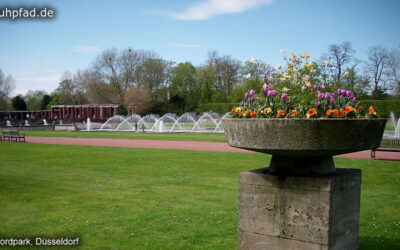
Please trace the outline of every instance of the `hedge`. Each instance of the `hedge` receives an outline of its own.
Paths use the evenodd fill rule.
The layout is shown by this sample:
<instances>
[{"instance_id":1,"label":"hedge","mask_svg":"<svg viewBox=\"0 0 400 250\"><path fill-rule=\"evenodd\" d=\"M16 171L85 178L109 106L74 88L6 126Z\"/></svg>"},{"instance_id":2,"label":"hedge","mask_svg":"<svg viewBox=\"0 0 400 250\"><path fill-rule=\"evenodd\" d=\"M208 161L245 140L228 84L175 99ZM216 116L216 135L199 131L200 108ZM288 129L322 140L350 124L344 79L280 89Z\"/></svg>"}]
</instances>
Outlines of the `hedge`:
<instances>
[{"instance_id":1,"label":"hedge","mask_svg":"<svg viewBox=\"0 0 400 250\"><path fill-rule=\"evenodd\" d=\"M372 105L375 109L379 117L388 118L390 117L390 112L394 112L396 117L400 117L400 100L359 100L362 106L367 109ZM209 111L213 111L221 115L222 115L230 111L234 107L238 105L237 103L208 103L206 104L200 104L196 110L197 113L201 113Z\"/></svg>"},{"instance_id":2,"label":"hedge","mask_svg":"<svg viewBox=\"0 0 400 250\"><path fill-rule=\"evenodd\" d=\"M223 115L230 111L232 108L237 106L239 104L235 103L207 103L205 104L201 104L197 107L195 111L198 113L201 113L211 111L215 112L221 115Z\"/></svg>"},{"instance_id":3,"label":"hedge","mask_svg":"<svg viewBox=\"0 0 400 250\"><path fill-rule=\"evenodd\" d=\"M390 116L390 112L394 112L396 117L400 117L400 100L360 100L361 105L365 108L367 109L371 106L373 106L374 107L376 111L378 116L384 118L389 118Z\"/></svg>"}]
</instances>

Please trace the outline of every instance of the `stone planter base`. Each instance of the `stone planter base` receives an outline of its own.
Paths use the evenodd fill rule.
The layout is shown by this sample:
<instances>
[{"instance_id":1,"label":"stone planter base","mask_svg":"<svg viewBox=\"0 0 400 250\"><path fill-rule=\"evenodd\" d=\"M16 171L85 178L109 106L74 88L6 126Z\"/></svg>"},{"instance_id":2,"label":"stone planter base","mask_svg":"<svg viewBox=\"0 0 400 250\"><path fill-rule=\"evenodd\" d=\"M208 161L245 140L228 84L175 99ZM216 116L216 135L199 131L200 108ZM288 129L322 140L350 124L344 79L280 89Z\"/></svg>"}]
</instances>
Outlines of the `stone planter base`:
<instances>
[{"instance_id":1,"label":"stone planter base","mask_svg":"<svg viewBox=\"0 0 400 250\"><path fill-rule=\"evenodd\" d=\"M311 176L303 177L293 176L281 177L271 174L268 168L239 173L239 202L238 249L245 249L354 249L358 249L358 240L360 205L361 177L361 170L349 169L336 169L335 173L319 176Z\"/></svg>"}]
</instances>

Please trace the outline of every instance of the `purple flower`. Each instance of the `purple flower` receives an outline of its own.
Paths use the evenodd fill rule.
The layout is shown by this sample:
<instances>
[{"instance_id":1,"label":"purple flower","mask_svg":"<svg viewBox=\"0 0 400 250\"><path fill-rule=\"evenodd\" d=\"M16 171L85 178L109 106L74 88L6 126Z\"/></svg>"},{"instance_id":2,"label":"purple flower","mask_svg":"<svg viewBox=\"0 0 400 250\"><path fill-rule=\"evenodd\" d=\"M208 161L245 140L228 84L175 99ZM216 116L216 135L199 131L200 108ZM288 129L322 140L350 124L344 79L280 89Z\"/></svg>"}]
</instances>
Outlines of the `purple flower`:
<instances>
[{"instance_id":1,"label":"purple flower","mask_svg":"<svg viewBox=\"0 0 400 250\"><path fill-rule=\"evenodd\" d=\"M249 97L249 93L247 91L245 94L245 99L247 100Z\"/></svg>"},{"instance_id":2,"label":"purple flower","mask_svg":"<svg viewBox=\"0 0 400 250\"><path fill-rule=\"evenodd\" d=\"M320 90L323 91L325 88L322 86L320 86Z\"/></svg>"},{"instance_id":3,"label":"purple flower","mask_svg":"<svg viewBox=\"0 0 400 250\"><path fill-rule=\"evenodd\" d=\"M338 95L341 95L341 89L338 89L337 92Z\"/></svg>"},{"instance_id":4,"label":"purple flower","mask_svg":"<svg viewBox=\"0 0 400 250\"><path fill-rule=\"evenodd\" d=\"M322 99L324 99L325 95L324 94L319 92L317 95L317 98Z\"/></svg>"},{"instance_id":5,"label":"purple flower","mask_svg":"<svg viewBox=\"0 0 400 250\"><path fill-rule=\"evenodd\" d=\"M330 95L331 98L335 98L335 93L332 92Z\"/></svg>"},{"instance_id":6,"label":"purple flower","mask_svg":"<svg viewBox=\"0 0 400 250\"><path fill-rule=\"evenodd\" d=\"M273 90L271 91L272 93L271 92L272 97L275 97L277 94L277 90Z\"/></svg>"},{"instance_id":7,"label":"purple flower","mask_svg":"<svg viewBox=\"0 0 400 250\"><path fill-rule=\"evenodd\" d=\"M320 100L319 102L318 100L316 104L317 106L318 108L321 104Z\"/></svg>"},{"instance_id":8,"label":"purple flower","mask_svg":"<svg viewBox=\"0 0 400 250\"><path fill-rule=\"evenodd\" d=\"M264 85L264 89L263 87L264 93L268 93L269 87L268 85Z\"/></svg>"},{"instance_id":9,"label":"purple flower","mask_svg":"<svg viewBox=\"0 0 400 250\"><path fill-rule=\"evenodd\" d=\"M353 102L356 102L356 98L354 96L352 99Z\"/></svg>"},{"instance_id":10,"label":"purple flower","mask_svg":"<svg viewBox=\"0 0 400 250\"><path fill-rule=\"evenodd\" d=\"M334 96L333 98L332 96L330 100L331 104L335 104L335 101Z\"/></svg>"},{"instance_id":11,"label":"purple flower","mask_svg":"<svg viewBox=\"0 0 400 250\"><path fill-rule=\"evenodd\" d=\"M240 103L240 107L241 105L243 108L244 104L242 100Z\"/></svg>"},{"instance_id":12,"label":"purple flower","mask_svg":"<svg viewBox=\"0 0 400 250\"><path fill-rule=\"evenodd\" d=\"M352 97L352 92L350 91L346 91L346 96L348 97Z\"/></svg>"},{"instance_id":13,"label":"purple flower","mask_svg":"<svg viewBox=\"0 0 400 250\"><path fill-rule=\"evenodd\" d=\"M328 91L327 93L326 91L325 96L326 99L330 97L330 93Z\"/></svg>"},{"instance_id":14,"label":"purple flower","mask_svg":"<svg viewBox=\"0 0 400 250\"><path fill-rule=\"evenodd\" d=\"M249 95L252 96L255 94L255 90L252 89L249 91Z\"/></svg>"},{"instance_id":15,"label":"purple flower","mask_svg":"<svg viewBox=\"0 0 400 250\"><path fill-rule=\"evenodd\" d=\"M254 104L255 102L257 99L257 98L253 96L251 99L253 102Z\"/></svg>"},{"instance_id":16,"label":"purple flower","mask_svg":"<svg viewBox=\"0 0 400 250\"><path fill-rule=\"evenodd\" d=\"M341 95L345 96L346 94L346 90L341 90Z\"/></svg>"},{"instance_id":17,"label":"purple flower","mask_svg":"<svg viewBox=\"0 0 400 250\"><path fill-rule=\"evenodd\" d=\"M281 101L286 102L286 101L288 94L287 93L283 93L281 96Z\"/></svg>"}]
</instances>

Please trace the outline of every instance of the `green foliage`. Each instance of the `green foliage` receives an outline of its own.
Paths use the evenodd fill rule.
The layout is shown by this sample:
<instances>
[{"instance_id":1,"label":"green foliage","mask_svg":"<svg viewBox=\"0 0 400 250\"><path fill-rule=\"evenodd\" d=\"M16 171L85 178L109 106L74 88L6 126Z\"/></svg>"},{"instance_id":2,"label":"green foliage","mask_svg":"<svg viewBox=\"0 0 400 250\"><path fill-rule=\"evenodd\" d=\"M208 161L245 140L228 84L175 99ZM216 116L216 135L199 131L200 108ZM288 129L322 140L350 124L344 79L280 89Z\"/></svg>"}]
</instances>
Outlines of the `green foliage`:
<instances>
[{"instance_id":1,"label":"green foliage","mask_svg":"<svg viewBox=\"0 0 400 250\"><path fill-rule=\"evenodd\" d=\"M171 70L170 89L171 96L170 103L177 104L175 105L182 109L187 105L187 109L192 109L196 107L201 98L200 93L200 87L197 82L196 76L197 72L196 68L189 62L180 63L175 67ZM183 101L178 99L178 97L183 98ZM184 103L184 105L181 104Z\"/></svg>"},{"instance_id":2,"label":"green foliage","mask_svg":"<svg viewBox=\"0 0 400 250\"><path fill-rule=\"evenodd\" d=\"M41 101L41 108L39 109L43 110L46 110L48 105L51 101L52 100L51 96L50 96L46 94L47 95L44 95Z\"/></svg>"},{"instance_id":3,"label":"green foliage","mask_svg":"<svg viewBox=\"0 0 400 250\"><path fill-rule=\"evenodd\" d=\"M44 103L42 103L43 100L47 94L45 91L38 90L34 91L29 90L25 96L24 99L26 102L28 111L29 110L41 110L43 106ZM48 103L47 103L44 106L45 108ZM49 100L44 100L47 101Z\"/></svg>"},{"instance_id":4,"label":"green foliage","mask_svg":"<svg viewBox=\"0 0 400 250\"><path fill-rule=\"evenodd\" d=\"M19 95L15 96L12 100L12 106L14 110L26 110L27 108L26 102L25 101L23 97L21 96L23 95Z\"/></svg>"},{"instance_id":5,"label":"green foliage","mask_svg":"<svg viewBox=\"0 0 400 250\"><path fill-rule=\"evenodd\" d=\"M119 107L119 114L125 116L128 114L127 110L125 106L126 105L120 104Z\"/></svg>"},{"instance_id":6,"label":"green foliage","mask_svg":"<svg viewBox=\"0 0 400 250\"><path fill-rule=\"evenodd\" d=\"M51 96L51 100L47 106L47 109L50 109L52 105L59 105L61 104L59 96L60 96L58 92L54 91L56 92L52 92L50 98Z\"/></svg>"},{"instance_id":7,"label":"green foliage","mask_svg":"<svg viewBox=\"0 0 400 250\"><path fill-rule=\"evenodd\" d=\"M204 113L202 112L212 111L222 115L226 114L226 113L231 111L232 108L237 106L239 104L235 103L207 103L203 104L200 104L196 110L194 110L198 113Z\"/></svg>"},{"instance_id":8,"label":"green foliage","mask_svg":"<svg viewBox=\"0 0 400 250\"><path fill-rule=\"evenodd\" d=\"M360 100L360 105L364 106L364 110L368 110L369 107L372 106L374 107L376 112L379 117L388 118L390 117L390 112L394 112L396 116L396 117L400 117L400 100Z\"/></svg>"}]
</instances>

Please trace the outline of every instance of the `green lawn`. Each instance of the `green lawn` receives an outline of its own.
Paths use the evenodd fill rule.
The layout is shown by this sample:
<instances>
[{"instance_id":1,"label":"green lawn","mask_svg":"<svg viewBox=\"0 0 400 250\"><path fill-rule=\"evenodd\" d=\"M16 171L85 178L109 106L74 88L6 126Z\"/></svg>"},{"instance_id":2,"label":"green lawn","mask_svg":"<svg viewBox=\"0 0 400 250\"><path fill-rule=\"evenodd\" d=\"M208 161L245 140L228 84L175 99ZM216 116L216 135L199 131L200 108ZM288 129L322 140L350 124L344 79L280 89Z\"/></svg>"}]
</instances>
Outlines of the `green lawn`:
<instances>
[{"instance_id":1,"label":"green lawn","mask_svg":"<svg viewBox=\"0 0 400 250\"><path fill-rule=\"evenodd\" d=\"M159 133L137 132L119 131L87 132L53 131L25 131L21 132L28 136L60 137L68 137L91 138L109 138L132 139L164 140L192 141L200 141L223 142L227 142L225 134L221 133Z\"/></svg>"},{"instance_id":2,"label":"green lawn","mask_svg":"<svg viewBox=\"0 0 400 250\"><path fill-rule=\"evenodd\" d=\"M242 171L264 167L270 158L260 154L230 153L144 149L29 144L16 143L0 143L0 238L44 236L49 237L81 236L82 248L89 249L237 249L237 174ZM400 164L396 162L340 159L334 161L338 167L361 168L363 172L360 230L360 249L400 249Z\"/></svg>"}]
</instances>

